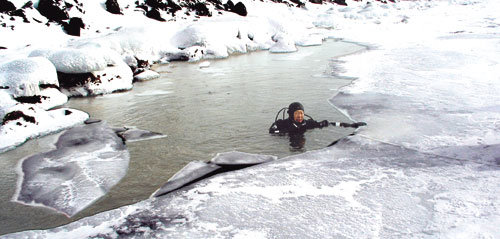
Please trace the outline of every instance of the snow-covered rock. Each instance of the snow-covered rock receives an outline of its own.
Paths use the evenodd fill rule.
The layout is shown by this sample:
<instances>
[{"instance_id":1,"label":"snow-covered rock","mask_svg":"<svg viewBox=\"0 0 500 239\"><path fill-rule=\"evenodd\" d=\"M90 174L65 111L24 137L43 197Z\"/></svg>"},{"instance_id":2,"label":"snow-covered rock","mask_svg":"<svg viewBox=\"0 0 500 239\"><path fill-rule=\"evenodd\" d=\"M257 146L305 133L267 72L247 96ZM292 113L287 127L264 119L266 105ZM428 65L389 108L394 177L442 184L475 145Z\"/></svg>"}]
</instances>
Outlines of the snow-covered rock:
<instances>
[{"instance_id":1,"label":"snow-covered rock","mask_svg":"<svg viewBox=\"0 0 500 239\"><path fill-rule=\"evenodd\" d=\"M71 74L85 73L103 70L109 65L101 51L96 50L82 49L75 49L69 48L67 49L40 49L33 51L30 55L30 57L39 56L45 57L51 61L59 72Z\"/></svg>"},{"instance_id":2,"label":"snow-covered rock","mask_svg":"<svg viewBox=\"0 0 500 239\"><path fill-rule=\"evenodd\" d=\"M104 123L94 123L75 127L64 132L59 138L55 145L56 149L43 153L34 155L24 159L20 165L18 189L13 199L21 203L31 205L49 207L70 217L76 214L104 195L125 176L128 168L129 154L122 140Z\"/></svg>"},{"instance_id":3,"label":"snow-covered rock","mask_svg":"<svg viewBox=\"0 0 500 239\"><path fill-rule=\"evenodd\" d=\"M52 63L45 58L41 57L30 57L28 58L24 58L11 61L4 64L0 65L0 85L4 90L8 90L14 98L24 96L33 96L40 95L41 90L41 86L59 86L56 69Z\"/></svg>"},{"instance_id":4,"label":"snow-covered rock","mask_svg":"<svg viewBox=\"0 0 500 239\"><path fill-rule=\"evenodd\" d=\"M55 66L57 70L59 82L63 92L71 96L81 96L105 94L123 90L128 90L132 88L132 72L129 66L114 52L108 49L85 46L78 48L56 49L40 49L32 51L30 56L43 56L50 60Z\"/></svg>"},{"instance_id":5,"label":"snow-covered rock","mask_svg":"<svg viewBox=\"0 0 500 239\"><path fill-rule=\"evenodd\" d=\"M0 90L11 96L12 99L20 103L24 103L33 104L47 110L48 109L61 105L67 102L67 96L61 93L57 88L59 85L55 68L53 64L43 57L31 57L11 61L4 64L0 65ZM4 112L13 104L9 104L7 100L4 100L0 106ZM2 118L4 114L0 114Z\"/></svg>"},{"instance_id":6,"label":"snow-covered rock","mask_svg":"<svg viewBox=\"0 0 500 239\"><path fill-rule=\"evenodd\" d=\"M27 104L16 104L6 110L0 129L0 152L3 152L23 143L28 139L46 135L82 123L88 118L88 114L78 110L63 108L47 111L35 105Z\"/></svg>"}]
</instances>

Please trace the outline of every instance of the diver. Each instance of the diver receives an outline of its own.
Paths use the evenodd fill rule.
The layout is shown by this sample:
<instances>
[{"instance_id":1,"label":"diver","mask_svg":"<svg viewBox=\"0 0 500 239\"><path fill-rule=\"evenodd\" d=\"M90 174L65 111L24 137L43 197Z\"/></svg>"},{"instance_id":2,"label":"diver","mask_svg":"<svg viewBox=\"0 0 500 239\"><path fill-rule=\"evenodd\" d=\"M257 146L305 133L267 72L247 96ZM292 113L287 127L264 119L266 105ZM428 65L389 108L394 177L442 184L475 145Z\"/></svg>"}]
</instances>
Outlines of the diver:
<instances>
[{"instance_id":1,"label":"diver","mask_svg":"<svg viewBox=\"0 0 500 239\"><path fill-rule=\"evenodd\" d=\"M297 102L293 102L286 108L281 109L278 113L276 117L274 122L269 129L269 133L274 134L303 134L306 130L310 129L327 127L330 123L331 124L338 127L350 127L357 128L361 126L365 126L367 124L363 122L352 123L336 122L329 122L326 120L319 122L316 121L311 117L304 113L304 107L301 103ZM284 110L288 109L288 118L284 120ZM283 119L278 119L279 115L283 110ZM304 120L304 116L306 116L310 119Z\"/></svg>"},{"instance_id":2,"label":"diver","mask_svg":"<svg viewBox=\"0 0 500 239\"><path fill-rule=\"evenodd\" d=\"M288 134L290 138L290 145L295 149L301 149L305 143L305 139L302 135L309 129L328 127L330 124L334 126L341 127L348 127L357 128L361 126L365 126L367 124L363 122L352 123L336 122L329 122L325 120L318 122L311 117L304 113L304 107L301 103L297 102L292 102L288 108L282 108L277 114L274 122L269 129L269 133L272 134L283 135ZM282 111L283 113L283 119L277 119ZM285 109L288 114L288 118L285 119ZM306 115L309 119L305 120L304 118Z\"/></svg>"}]
</instances>

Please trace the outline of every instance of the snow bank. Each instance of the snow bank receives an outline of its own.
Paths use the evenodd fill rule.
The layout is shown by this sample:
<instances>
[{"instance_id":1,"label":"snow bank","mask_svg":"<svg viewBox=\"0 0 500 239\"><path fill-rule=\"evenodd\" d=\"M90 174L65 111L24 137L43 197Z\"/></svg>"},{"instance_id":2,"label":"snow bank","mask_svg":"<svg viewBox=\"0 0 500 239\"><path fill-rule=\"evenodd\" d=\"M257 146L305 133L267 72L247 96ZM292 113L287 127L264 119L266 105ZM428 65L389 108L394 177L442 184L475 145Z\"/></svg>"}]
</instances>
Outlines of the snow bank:
<instances>
[{"instance_id":1,"label":"snow bank","mask_svg":"<svg viewBox=\"0 0 500 239\"><path fill-rule=\"evenodd\" d=\"M129 160L129 154L121 138L116 135L114 131L104 123L96 123L72 128L63 133L56 143L56 149L51 151L31 156L23 160L20 165L19 184L14 200L25 204L52 208L70 217L74 215L108 192L127 172Z\"/></svg>"},{"instance_id":2,"label":"snow bank","mask_svg":"<svg viewBox=\"0 0 500 239\"><path fill-rule=\"evenodd\" d=\"M28 139L56 132L82 122L89 116L85 113L77 110L65 109L61 109L46 111L52 108L63 104L67 102L67 96L62 93L57 89L59 84L55 67L50 61L42 57L31 57L13 60L0 65L0 96L1 100L0 111L0 117L2 124L0 127L0 152L6 151L24 142Z\"/></svg>"}]
</instances>

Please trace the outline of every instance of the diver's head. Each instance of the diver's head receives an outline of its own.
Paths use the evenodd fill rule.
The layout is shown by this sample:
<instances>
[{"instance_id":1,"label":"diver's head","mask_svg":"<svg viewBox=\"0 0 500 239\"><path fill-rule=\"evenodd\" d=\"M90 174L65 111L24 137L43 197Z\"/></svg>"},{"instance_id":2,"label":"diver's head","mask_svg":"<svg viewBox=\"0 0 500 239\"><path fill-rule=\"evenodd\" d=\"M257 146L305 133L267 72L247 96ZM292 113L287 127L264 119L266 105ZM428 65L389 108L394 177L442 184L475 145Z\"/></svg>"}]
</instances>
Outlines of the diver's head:
<instances>
[{"instance_id":1,"label":"diver's head","mask_svg":"<svg viewBox=\"0 0 500 239\"><path fill-rule=\"evenodd\" d=\"M294 120L295 122L302 123L304 119L304 108L302 104L298 102L293 102L295 103L291 103L288 108L288 112L289 118Z\"/></svg>"}]
</instances>

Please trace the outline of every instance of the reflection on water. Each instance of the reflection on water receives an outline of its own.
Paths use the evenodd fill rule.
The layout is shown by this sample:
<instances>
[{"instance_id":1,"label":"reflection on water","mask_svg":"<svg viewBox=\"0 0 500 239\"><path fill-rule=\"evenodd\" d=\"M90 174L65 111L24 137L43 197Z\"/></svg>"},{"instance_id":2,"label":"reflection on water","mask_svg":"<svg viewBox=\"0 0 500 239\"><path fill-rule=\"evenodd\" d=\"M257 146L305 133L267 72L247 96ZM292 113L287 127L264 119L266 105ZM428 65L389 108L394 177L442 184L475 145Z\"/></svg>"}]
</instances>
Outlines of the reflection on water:
<instances>
[{"instance_id":1,"label":"reflection on water","mask_svg":"<svg viewBox=\"0 0 500 239\"><path fill-rule=\"evenodd\" d=\"M282 157L308 150L320 149L349 133L349 130L331 127L309 131L299 142L304 144L302 150L294 150L287 136L269 136L268 130L278 110L292 102L299 101L305 106L305 112L317 120L348 121L345 117L336 111L328 102L338 88L349 83L349 80L333 77L330 61L333 57L359 51L362 47L350 43L329 41L320 47L301 48L299 52L288 54L271 54L266 51L234 56L228 59L210 61L210 67L200 67L200 63L175 63L159 66L155 69L162 73L162 78L153 81L136 83L132 91L97 97L71 99L66 106L86 111L94 118L105 120L112 126L134 126L143 129L166 134L166 138L128 143L131 159L127 176L104 197L71 219L44 208L31 207L9 202L14 193L17 177L14 168L20 159L36 152L44 151L57 139L54 135L31 141L15 150L0 155L2 197L0 219L0 234L28 229L53 227L87 216L147 198L176 172L192 160L210 160L216 153L235 150L250 153L268 154Z\"/></svg>"}]
</instances>

